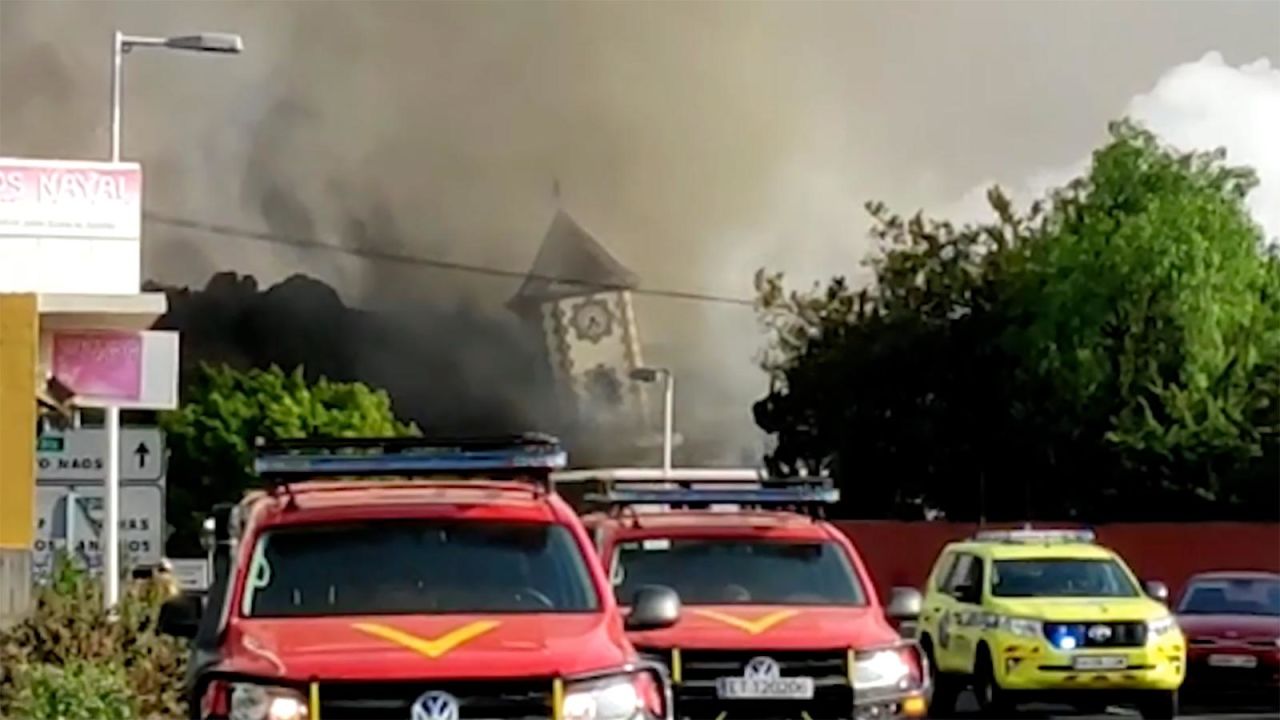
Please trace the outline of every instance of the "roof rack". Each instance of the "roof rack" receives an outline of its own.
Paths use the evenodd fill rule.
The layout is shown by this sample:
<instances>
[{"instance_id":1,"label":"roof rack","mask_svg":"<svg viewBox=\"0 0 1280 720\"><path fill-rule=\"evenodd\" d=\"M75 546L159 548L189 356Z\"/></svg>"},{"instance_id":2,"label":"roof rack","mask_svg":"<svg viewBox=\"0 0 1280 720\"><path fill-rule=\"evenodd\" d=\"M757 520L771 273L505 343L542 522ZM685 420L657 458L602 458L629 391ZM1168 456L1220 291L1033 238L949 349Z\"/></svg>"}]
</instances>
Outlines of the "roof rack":
<instances>
[{"instance_id":1,"label":"roof rack","mask_svg":"<svg viewBox=\"0 0 1280 720\"><path fill-rule=\"evenodd\" d=\"M554 436L538 433L482 437L416 437L303 439L268 442L259 439L254 471L265 480L273 491L281 487L292 497L287 488L289 482L324 477L355 476L386 476L483 475L486 479L517 478L531 480L548 492L552 490L551 472L567 465L567 454Z\"/></svg>"},{"instance_id":2,"label":"roof rack","mask_svg":"<svg viewBox=\"0 0 1280 720\"><path fill-rule=\"evenodd\" d=\"M1035 529L1028 527L1020 529L990 530L982 530L975 532L971 539L980 542L993 542L1013 544L1093 543L1097 540L1095 533L1088 529Z\"/></svg>"},{"instance_id":3,"label":"roof rack","mask_svg":"<svg viewBox=\"0 0 1280 720\"><path fill-rule=\"evenodd\" d=\"M707 508L718 505L732 505L736 509L757 508L793 509L816 517L821 516L823 507L838 502L840 495L829 477L804 477L770 478L764 471L755 469L677 468L666 470L659 468L606 468L553 473L553 479L558 483L575 482L594 482L600 486L600 492L585 494L584 501L591 504L608 506L612 511L644 505L665 506L669 508Z\"/></svg>"}]
</instances>

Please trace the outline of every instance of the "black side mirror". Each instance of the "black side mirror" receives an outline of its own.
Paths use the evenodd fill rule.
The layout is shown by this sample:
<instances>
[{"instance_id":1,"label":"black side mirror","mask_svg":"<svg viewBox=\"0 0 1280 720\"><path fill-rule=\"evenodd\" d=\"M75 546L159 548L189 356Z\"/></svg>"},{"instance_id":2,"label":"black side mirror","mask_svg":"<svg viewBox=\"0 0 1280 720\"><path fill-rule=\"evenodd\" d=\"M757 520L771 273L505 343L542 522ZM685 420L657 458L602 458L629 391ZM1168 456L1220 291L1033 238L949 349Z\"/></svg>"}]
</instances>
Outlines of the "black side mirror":
<instances>
[{"instance_id":1,"label":"black side mirror","mask_svg":"<svg viewBox=\"0 0 1280 720\"><path fill-rule=\"evenodd\" d=\"M183 593L169 599L161 606L158 618L158 627L161 633L185 639L194 639L198 632L203 612L203 604L200 597Z\"/></svg>"},{"instance_id":2,"label":"black side mirror","mask_svg":"<svg viewBox=\"0 0 1280 720\"><path fill-rule=\"evenodd\" d=\"M981 594L979 586L965 584L956 586L954 593L957 600L966 604L979 604L981 601Z\"/></svg>"},{"instance_id":3,"label":"black side mirror","mask_svg":"<svg viewBox=\"0 0 1280 720\"><path fill-rule=\"evenodd\" d=\"M1167 603L1169 599L1169 589L1165 583L1158 581L1148 581L1144 583L1145 593L1150 597L1162 603Z\"/></svg>"},{"instance_id":4,"label":"black side mirror","mask_svg":"<svg viewBox=\"0 0 1280 720\"><path fill-rule=\"evenodd\" d=\"M631 609L625 620L625 629L632 631L640 631L661 629L673 626L679 621L681 613L681 604L678 594L669 587L652 585L639 588L633 598Z\"/></svg>"},{"instance_id":5,"label":"black side mirror","mask_svg":"<svg viewBox=\"0 0 1280 720\"><path fill-rule=\"evenodd\" d=\"M888 618L899 621L915 620L920 616L923 605L923 598L920 592L914 588L904 587L894 587L891 592L891 598L886 608L885 613Z\"/></svg>"}]
</instances>

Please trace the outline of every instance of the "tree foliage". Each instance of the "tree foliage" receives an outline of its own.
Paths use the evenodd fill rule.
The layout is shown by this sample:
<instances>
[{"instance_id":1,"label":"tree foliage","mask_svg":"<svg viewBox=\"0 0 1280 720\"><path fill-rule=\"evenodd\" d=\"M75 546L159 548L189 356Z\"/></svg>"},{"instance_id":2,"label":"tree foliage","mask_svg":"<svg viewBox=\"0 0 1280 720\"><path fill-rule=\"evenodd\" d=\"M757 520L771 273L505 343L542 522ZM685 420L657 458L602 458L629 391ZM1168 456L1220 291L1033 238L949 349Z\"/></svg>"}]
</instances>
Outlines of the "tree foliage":
<instances>
[{"instance_id":1,"label":"tree foliage","mask_svg":"<svg viewBox=\"0 0 1280 720\"><path fill-rule=\"evenodd\" d=\"M171 451L169 501L169 516L177 531L171 544L189 552L198 551L198 518L219 502L238 500L245 490L255 485L252 464L256 439L272 440L299 438L379 437L416 434L416 427L396 420L388 394L359 383L332 382L323 378L309 384L300 367L290 374L277 367L241 371L225 366L204 365L187 391L181 408L160 418Z\"/></svg>"},{"instance_id":2,"label":"tree foliage","mask_svg":"<svg viewBox=\"0 0 1280 720\"><path fill-rule=\"evenodd\" d=\"M757 275L758 307L774 341L764 363L774 380L773 391L755 407L758 424L779 439L770 461L779 471L833 469L845 485L852 514L919 516L934 509L953 517L1079 516L1084 518L1275 514L1280 424L1280 263L1242 203L1256 180L1251 170L1226 166L1222 153L1182 153L1161 145L1153 135L1129 122L1113 124L1109 143L1095 153L1090 171L1019 214L997 188L988 193L994 220L965 227L917 216L904 219L878 204L869 205L880 250L872 260L874 286L854 291L842 277L806 292L787 291L781 274Z\"/></svg>"}]
</instances>

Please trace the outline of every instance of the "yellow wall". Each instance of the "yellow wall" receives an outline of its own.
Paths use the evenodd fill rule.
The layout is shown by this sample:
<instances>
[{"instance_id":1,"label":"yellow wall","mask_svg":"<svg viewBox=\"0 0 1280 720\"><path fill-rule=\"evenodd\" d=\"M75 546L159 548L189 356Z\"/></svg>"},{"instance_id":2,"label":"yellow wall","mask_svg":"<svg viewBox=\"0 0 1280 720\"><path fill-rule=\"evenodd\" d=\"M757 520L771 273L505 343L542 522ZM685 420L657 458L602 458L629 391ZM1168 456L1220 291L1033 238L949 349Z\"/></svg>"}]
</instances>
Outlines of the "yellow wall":
<instances>
[{"instance_id":1,"label":"yellow wall","mask_svg":"<svg viewBox=\"0 0 1280 720\"><path fill-rule=\"evenodd\" d=\"M37 300L35 295L0 294L0 548L29 549L33 540L34 528L34 477L36 434L36 387L39 337Z\"/></svg>"}]
</instances>

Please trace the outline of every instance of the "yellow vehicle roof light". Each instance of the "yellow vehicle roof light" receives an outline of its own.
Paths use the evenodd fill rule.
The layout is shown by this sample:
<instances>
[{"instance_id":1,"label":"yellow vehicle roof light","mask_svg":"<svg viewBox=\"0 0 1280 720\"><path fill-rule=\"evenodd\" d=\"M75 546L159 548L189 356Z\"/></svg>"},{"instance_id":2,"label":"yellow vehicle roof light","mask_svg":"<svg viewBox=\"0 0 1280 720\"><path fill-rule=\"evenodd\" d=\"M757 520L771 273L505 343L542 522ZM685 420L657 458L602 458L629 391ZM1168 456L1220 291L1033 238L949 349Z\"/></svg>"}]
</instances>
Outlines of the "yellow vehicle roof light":
<instances>
[{"instance_id":1,"label":"yellow vehicle roof light","mask_svg":"<svg viewBox=\"0 0 1280 720\"><path fill-rule=\"evenodd\" d=\"M1039 529L1025 528L1008 530L984 530L976 532L972 537L973 541L984 542L1016 543L1027 544L1080 543L1094 543L1097 535L1091 530L1085 529Z\"/></svg>"}]
</instances>

